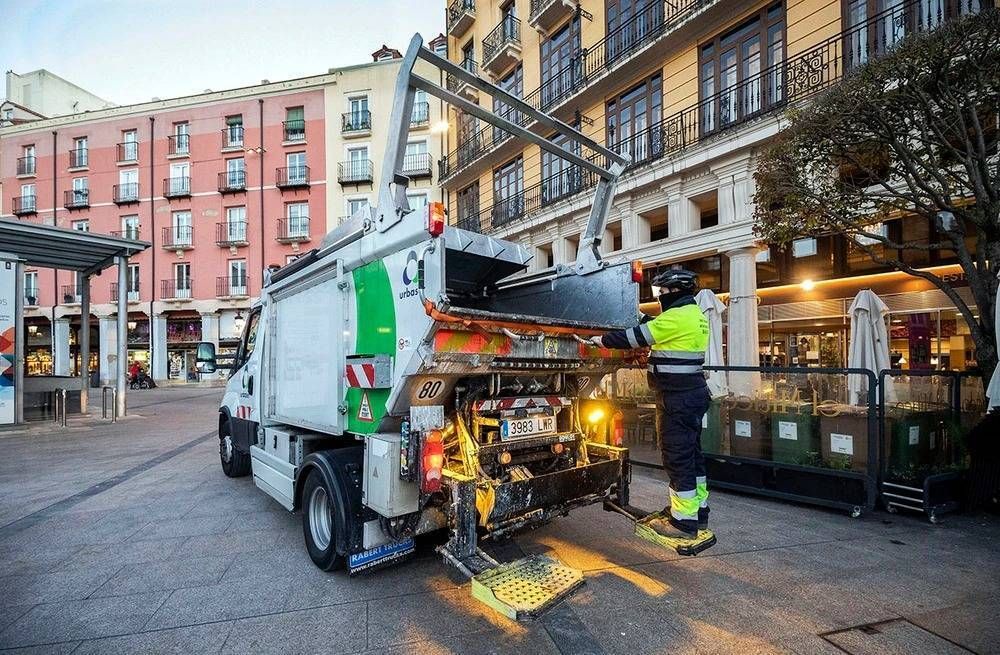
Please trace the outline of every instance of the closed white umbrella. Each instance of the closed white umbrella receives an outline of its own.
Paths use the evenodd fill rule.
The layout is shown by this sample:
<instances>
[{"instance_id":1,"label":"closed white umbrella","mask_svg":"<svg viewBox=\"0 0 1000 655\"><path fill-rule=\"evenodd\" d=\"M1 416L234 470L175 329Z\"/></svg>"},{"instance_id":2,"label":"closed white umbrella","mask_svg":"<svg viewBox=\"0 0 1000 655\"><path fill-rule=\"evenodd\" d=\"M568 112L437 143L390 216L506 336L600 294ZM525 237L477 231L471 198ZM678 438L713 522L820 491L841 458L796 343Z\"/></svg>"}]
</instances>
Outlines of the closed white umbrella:
<instances>
[{"instance_id":1,"label":"closed white umbrella","mask_svg":"<svg viewBox=\"0 0 1000 655\"><path fill-rule=\"evenodd\" d=\"M994 371L987 389L988 409L1000 407L1000 365ZM998 286L997 295L995 302L995 316L994 327L997 331L996 336L998 347L998 351L1000 351L1000 286Z\"/></svg>"},{"instance_id":2,"label":"closed white umbrella","mask_svg":"<svg viewBox=\"0 0 1000 655\"><path fill-rule=\"evenodd\" d=\"M877 377L880 371L890 368L889 338L885 317L889 310L885 304L875 293L868 289L864 289L857 294L849 309L851 320L851 335L849 347L848 368L870 369ZM848 375L849 404L866 404L868 391L868 377L860 375ZM891 378L886 378L885 399L889 401L894 400L894 392Z\"/></svg>"},{"instance_id":3,"label":"closed white umbrella","mask_svg":"<svg viewBox=\"0 0 1000 655\"><path fill-rule=\"evenodd\" d=\"M726 307L718 297L710 289L703 289L695 297L697 304L709 323L709 339L705 354L705 365L710 366L724 366L722 327L722 314ZM726 373L722 371L711 371L708 376L707 383L712 397L724 396L728 394L728 385Z\"/></svg>"}]
</instances>

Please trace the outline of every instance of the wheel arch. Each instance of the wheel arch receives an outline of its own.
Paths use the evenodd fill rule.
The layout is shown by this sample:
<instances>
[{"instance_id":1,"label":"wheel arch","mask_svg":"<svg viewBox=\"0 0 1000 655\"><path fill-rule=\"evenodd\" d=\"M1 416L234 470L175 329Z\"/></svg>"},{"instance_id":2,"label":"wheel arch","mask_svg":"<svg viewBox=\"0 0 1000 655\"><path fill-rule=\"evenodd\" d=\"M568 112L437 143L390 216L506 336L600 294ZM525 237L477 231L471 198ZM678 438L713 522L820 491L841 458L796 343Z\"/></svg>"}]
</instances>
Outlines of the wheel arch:
<instances>
[{"instance_id":1,"label":"wheel arch","mask_svg":"<svg viewBox=\"0 0 1000 655\"><path fill-rule=\"evenodd\" d=\"M334 495L333 517L335 524L335 539L338 554L346 556L360 545L363 520L362 487L364 449L361 445L314 452L305 458L296 476L293 501L295 510L302 509L304 500L302 496L306 480L313 471L317 471L323 478L327 487Z\"/></svg>"}]
</instances>

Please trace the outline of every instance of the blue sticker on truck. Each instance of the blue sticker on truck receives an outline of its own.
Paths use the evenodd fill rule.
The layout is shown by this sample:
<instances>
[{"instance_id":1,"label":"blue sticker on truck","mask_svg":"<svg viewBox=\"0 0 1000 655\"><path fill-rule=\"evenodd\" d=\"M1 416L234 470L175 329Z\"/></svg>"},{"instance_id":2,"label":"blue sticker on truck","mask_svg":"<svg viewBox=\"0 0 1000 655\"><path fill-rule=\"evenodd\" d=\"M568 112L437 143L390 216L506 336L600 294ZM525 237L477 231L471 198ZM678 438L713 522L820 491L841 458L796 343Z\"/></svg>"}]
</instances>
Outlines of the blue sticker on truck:
<instances>
[{"instance_id":1,"label":"blue sticker on truck","mask_svg":"<svg viewBox=\"0 0 1000 655\"><path fill-rule=\"evenodd\" d=\"M409 538L403 541L384 544L359 553L351 554L348 560L348 565L351 573L362 571L379 565L388 563L406 556L414 551L414 538Z\"/></svg>"}]
</instances>

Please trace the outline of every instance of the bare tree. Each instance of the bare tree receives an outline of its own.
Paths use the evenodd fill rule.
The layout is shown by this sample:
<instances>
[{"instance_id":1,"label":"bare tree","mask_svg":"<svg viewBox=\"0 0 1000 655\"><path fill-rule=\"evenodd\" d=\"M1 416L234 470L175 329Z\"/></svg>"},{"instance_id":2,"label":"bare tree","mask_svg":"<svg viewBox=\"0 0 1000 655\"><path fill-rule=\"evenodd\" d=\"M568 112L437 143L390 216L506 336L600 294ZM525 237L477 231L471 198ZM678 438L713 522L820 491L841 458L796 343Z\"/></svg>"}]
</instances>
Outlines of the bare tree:
<instances>
[{"instance_id":1,"label":"bare tree","mask_svg":"<svg viewBox=\"0 0 1000 655\"><path fill-rule=\"evenodd\" d=\"M908 36L889 53L845 75L842 81L807 105L788 112L789 126L760 158L755 176L757 184L755 230L762 241L780 246L807 235L842 234L876 262L932 283L949 297L970 327L981 371L987 381L998 363L994 309L1000 266L1000 64L1000 9L989 8L926 33ZM921 267L922 256L934 251L953 252L967 279L977 312L943 278ZM926 229L906 231L932 237L906 238L901 229L879 229L893 221L923 221Z\"/></svg>"}]
</instances>

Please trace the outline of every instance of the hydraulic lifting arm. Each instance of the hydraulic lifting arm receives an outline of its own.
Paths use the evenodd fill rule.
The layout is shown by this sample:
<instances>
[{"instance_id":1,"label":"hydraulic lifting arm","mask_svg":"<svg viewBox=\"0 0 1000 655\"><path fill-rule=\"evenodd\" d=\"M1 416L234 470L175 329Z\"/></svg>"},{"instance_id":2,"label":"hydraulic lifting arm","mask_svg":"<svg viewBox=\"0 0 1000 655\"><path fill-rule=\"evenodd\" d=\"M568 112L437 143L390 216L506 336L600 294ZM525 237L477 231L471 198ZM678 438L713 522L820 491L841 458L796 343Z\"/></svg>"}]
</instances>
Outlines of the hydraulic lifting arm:
<instances>
[{"instance_id":1,"label":"hydraulic lifting arm","mask_svg":"<svg viewBox=\"0 0 1000 655\"><path fill-rule=\"evenodd\" d=\"M403 173L405 148L415 90L422 90L490 124L538 146L542 149L598 176L598 182L586 230L582 236L575 271L582 276L603 268L599 247L607 222L617 180L630 161L629 157L609 150L565 123L532 107L521 99L465 70L423 47L421 38L418 34L413 37L402 61L395 88L396 101L391 112L390 127L376 213L376 223L378 231L384 231L396 224L409 209L406 199L407 178ZM496 114L414 73L413 69L418 57L444 72L503 102L507 106L528 118L525 127ZM571 144L585 147L594 153L594 157L586 157L559 146L527 127L552 131L567 138ZM608 162L605 167L597 162Z\"/></svg>"}]
</instances>

